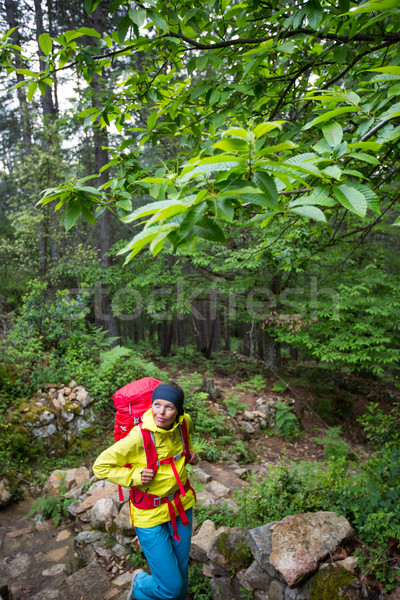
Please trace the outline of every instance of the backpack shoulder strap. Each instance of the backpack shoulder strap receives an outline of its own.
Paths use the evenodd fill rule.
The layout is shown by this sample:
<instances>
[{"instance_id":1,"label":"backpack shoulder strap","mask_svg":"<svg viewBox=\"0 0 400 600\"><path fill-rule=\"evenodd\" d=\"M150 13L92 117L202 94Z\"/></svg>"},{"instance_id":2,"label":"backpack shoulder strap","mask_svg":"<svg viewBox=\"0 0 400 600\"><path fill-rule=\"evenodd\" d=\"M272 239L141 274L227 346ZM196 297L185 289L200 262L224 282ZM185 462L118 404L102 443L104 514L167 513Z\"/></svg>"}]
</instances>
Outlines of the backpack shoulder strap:
<instances>
[{"instance_id":1,"label":"backpack shoulder strap","mask_svg":"<svg viewBox=\"0 0 400 600\"><path fill-rule=\"evenodd\" d=\"M155 473L158 468L158 459L156 447L154 437L151 431L143 427L142 423L139 424L139 429L142 437L144 450L146 455L147 468L152 469Z\"/></svg>"},{"instance_id":2,"label":"backpack shoulder strap","mask_svg":"<svg viewBox=\"0 0 400 600\"><path fill-rule=\"evenodd\" d=\"M179 427L182 441L182 448L185 455L185 464L189 461L190 457L189 440L187 425L185 418L183 418L182 422Z\"/></svg>"}]
</instances>

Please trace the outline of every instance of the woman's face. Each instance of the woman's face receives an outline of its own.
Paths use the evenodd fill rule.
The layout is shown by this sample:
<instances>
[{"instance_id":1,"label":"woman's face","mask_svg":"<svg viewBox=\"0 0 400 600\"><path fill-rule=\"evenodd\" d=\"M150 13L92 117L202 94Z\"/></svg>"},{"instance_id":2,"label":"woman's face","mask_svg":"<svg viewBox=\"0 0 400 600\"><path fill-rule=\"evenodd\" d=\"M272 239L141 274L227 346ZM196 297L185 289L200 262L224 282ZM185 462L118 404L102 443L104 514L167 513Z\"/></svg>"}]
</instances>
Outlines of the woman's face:
<instances>
[{"instance_id":1,"label":"woman's face","mask_svg":"<svg viewBox=\"0 0 400 600\"><path fill-rule=\"evenodd\" d=\"M176 407L173 403L162 399L155 399L152 404L152 414L155 422L158 427L164 429L170 429L175 421L178 413L178 409Z\"/></svg>"}]
</instances>

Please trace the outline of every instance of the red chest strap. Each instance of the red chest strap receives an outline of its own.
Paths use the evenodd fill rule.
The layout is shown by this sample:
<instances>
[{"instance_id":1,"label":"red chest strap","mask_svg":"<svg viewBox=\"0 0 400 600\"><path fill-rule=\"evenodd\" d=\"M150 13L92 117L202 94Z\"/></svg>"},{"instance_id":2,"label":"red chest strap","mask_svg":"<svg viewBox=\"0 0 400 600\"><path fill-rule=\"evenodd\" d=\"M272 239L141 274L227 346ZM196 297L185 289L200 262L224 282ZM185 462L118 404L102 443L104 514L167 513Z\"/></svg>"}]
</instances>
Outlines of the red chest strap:
<instances>
[{"instance_id":1,"label":"red chest strap","mask_svg":"<svg viewBox=\"0 0 400 600\"><path fill-rule=\"evenodd\" d=\"M139 428L141 433L146 457L147 468L153 470L156 474L159 464L170 464L182 496L186 496L185 490L175 466L175 462L185 455L185 464L189 461L190 457L189 442L186 420L184 418L179 426L182 444L182 451L174 456L159 460L158 459L155 441L153 433L147 429L143 427L142 423L139 424Z\"/></svg>"}]
</instances>

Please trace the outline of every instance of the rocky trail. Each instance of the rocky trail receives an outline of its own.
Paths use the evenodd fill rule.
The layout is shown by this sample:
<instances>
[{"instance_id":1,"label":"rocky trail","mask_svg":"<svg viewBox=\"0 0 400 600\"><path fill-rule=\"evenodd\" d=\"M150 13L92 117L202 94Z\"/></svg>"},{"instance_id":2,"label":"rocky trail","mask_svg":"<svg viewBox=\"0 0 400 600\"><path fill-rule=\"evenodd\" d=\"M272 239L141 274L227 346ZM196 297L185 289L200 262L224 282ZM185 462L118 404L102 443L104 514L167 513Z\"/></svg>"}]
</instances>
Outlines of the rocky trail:
<instances>
[{"instance_id":1,"label":"rocky trail","mask_svg":"<svg viewBox=\"0 0 400 600\"><path fill-rule=\"evenodd\" d=\"M29 498L1 512L0 519L0 575L7 587L1 588L1 597L5 600L72 600L72 598L85 598L85 600L125 600L131 577L112 582L107 571L95 562L84 568L80 567L74 548L75 526L70 520L64 520L57 529L51 519L40 523L34 518L23 519L29 510L33 500Z\"/></svg>"},{"instance_id":2,"label":"rocky trail","mask_svg":"<svg viewBox=\"0 0 400 600\"><path fill-rule=\"evenodd\" d=\"M25 518L33 503L33 498L29 498L0 511L0 600L125 600L130 586L131 574L135 566L128 561L129 543L132 547L133 537L124 548L114 540L113 547L111 535L107 541L104 533L92 531L90 521L86 520L86 509L91 510L97 501L113 497L115 502L115 485L107 485L97 490L79 504L76 518L63 518L57 528L51 519L42 521L35 517ZM224 497L229 503L232 492L247 484L231 468L203 462L197 476L205 486L199 493L199 499L204 505L213 504ZM121 523L121 530L126 534L127 523Z\"/></svg>"}]
</instances>

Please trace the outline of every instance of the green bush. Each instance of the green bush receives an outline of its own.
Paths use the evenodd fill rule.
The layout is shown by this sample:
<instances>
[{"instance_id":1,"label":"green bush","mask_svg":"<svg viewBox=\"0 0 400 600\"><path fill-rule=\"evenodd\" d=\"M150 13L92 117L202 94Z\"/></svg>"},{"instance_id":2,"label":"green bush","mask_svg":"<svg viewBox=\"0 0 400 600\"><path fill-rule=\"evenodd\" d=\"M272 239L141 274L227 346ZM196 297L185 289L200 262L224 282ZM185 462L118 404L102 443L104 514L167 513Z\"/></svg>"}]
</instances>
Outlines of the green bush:
<instances>
[{"instance_id":1,"label":"green bush","mask_svg":"<svg viewBox=\"0 0 400 600\"><path fill-rule=\"evenodd\" d=\"M386 415L376 404L371 404L366 414L360 419L374 453L368 462L359 466L347 460L345 456L330 460L324 465L305 463L289 466L283 462L271 469L269 477L259 481L252 477L249 485L234 495L239 508L235 514L228 508L213 507L200 509L198 518L200 522L211 517L218 525L254 527L298 513L322 510L333 511L346 517L356 530L361 546L360 563L364 571L379 580L387 591L395 587L395 578L400 576L399 570L395 571L398 559L397 550L400 540L400 514L398 508L400 504L400 412L397 405Z\"/></svg>"}]
</instances>

